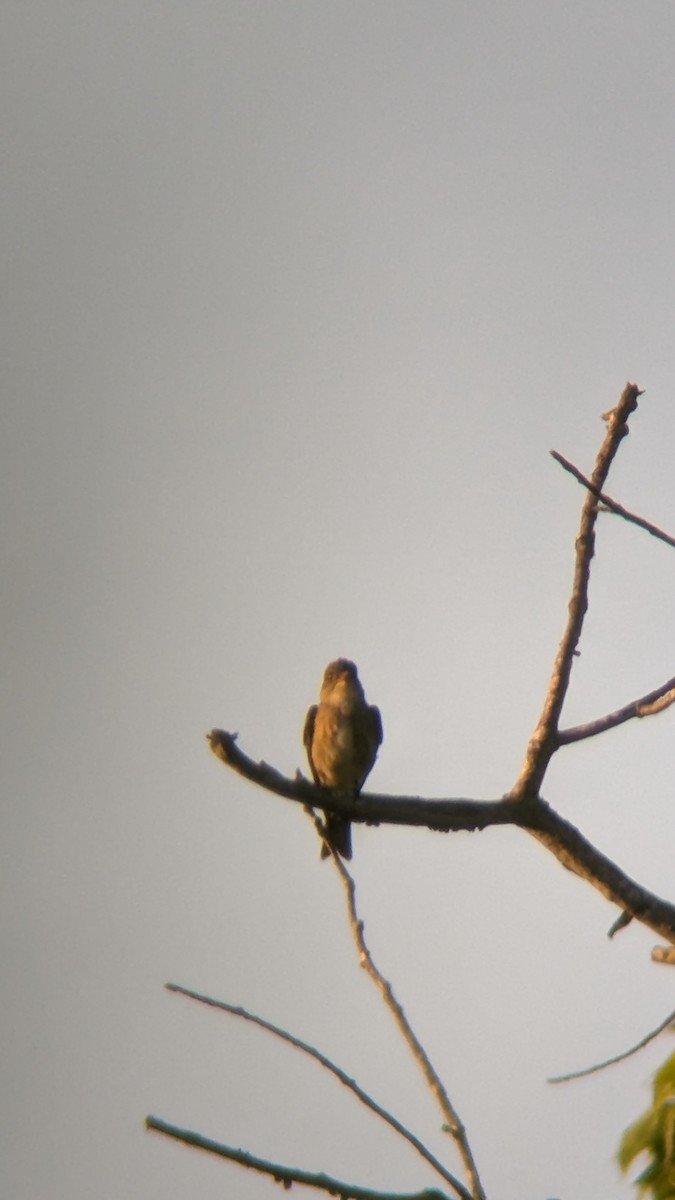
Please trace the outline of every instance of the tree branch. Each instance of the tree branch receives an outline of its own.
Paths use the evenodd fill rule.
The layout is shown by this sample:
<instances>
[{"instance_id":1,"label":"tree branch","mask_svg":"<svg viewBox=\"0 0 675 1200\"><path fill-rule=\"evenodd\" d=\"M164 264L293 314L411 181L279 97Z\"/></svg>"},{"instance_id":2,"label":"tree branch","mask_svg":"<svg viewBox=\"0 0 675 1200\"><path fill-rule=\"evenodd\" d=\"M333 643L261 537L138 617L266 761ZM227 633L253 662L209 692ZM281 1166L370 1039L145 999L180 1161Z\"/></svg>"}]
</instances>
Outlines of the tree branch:
<instances>
[{"instance_id":1,"label":"tree branch","mask_svg":"<svg viewBox=\"0 0 675 1200\"><path fill-rule=\"evenodd\" d=\"M273 793L298 803L347 817L356 822L427 826L439 830L461 829L472 830L485 828L489 824L511 824L518 810L517 804L508 800L480 801L465 799L441 800L424 800L419 797L396 797L382 794L362 793L356 797L309 783L298 771L294 780L286 777L265 762L256 762L243 753L235 742L238 735L215 729L206 736L212 751L221 761L248 780Z\"/></svg>"},{"instance_id":2,"label":"tree branch","mask_svg":"<svg viewBox=\"0 0 675 1200\"><path fill-rule=\"evenodd\" d=\"M595 492L601 491L621 441L628 433L627 419L637 407L640 390L635 384L627 384L615 408L606 414L607 426L606 434L597 456L591 479L593 490L587 494L582 510L579 531L576 541L576 555L572 591L568 607L568 619L554 663L543 710L530 740L521 773L510 795L521 799L538 797L551 758L558 747L558 723L568 687L574 654L579 641L588 604L588 591L591 561L594 553L595 535L594 531L598 510L598 500Z\"/></svg>"},{"instance_id":3,"label":"tree branch","mask_svg":"<svg viewBox=\"0 0 675 1200\"><path fill-rule=\"evenodd\" d=\"M668 941L675 944L675 905L661 899L633 880L582 836L576 828L543 802L539 801L531 805L531 816L526 823L518 823L557 857L558 861L591 884L609 900Z\"/></svg>"},{"instance_id":4,"label":"tree branch","mask_svg":"<svg viewBox=\"0 0 675 1200\"><path fill-rule=\"evenodd\" d=\"M250 1012L245 1008L209 997L173 983L165 984L168 990L243 1019L258 1026L310 1056L330 1072L368 1108L392 1127L394 1131L408 1141L437 1173L454 1189L461 1200L472 1200L471 1196L461 1183L412 1132L381 1106L336 1064L315 1047L269 1021Z\"/></svg>"},{"instance_id":5,"label":"tree branch","mask_svg":"<svg viewBox=\"0 0 675 1200\"><path fill-rule=\"evenodd\" d=\"M198 1133L180 1128L153 1116L147 1116L145 1123L147 1128L186 1144L227 1159L247 1168L269 1175L287 1190L295 1183L318 1189L346 1200L448 1200L446 1194L436 1189L427 1189L414 1193L395 1193L383 1192L357 1186L334 1178L323 1173L315 1173L287 1167L255 1156L246 1151L225 1145L204 1137Z\"/></svg>"},{"instance_id":6,"label":"tree branch","mask_svg":"<svg viewBox=\"0 0 675 1200\"><path fill-rule=\"evenodd\" d=\"M549 1078L548 1083L555 1084L568 1081L596 1073L624 1060L638 1052L668 1028L672 1026L675 1019L675 1009L653 1030L648 1033L633 1046L626 1050L610 1058L592 1066L561 1075Z\"/></svg>"},{"instance_id":7,"label":"tree branch","mask_svg":"<svg viewBox=\"0 0 675 1200\"><path fill-rule=\"evenodd\" d=\"M507 796L502 800L438 799L363 793L355 799L310 784L302 778L288 779L264 763L255 763L236 746L233 735L214 729L208 738L213 751L224 763L263 788L295 802L348 816L351 821L374 825L389 824L428 828L435 831L475 831L498 825L512 825L523 829L538 840L567 868L586 880L606 897L666 940L675 943L675 905L659 898L634 881L583 837L579 831L541 799L518 800Z\"/></svg>"},{"instance_id":8,"label":"tree branch","mask_svg":"<svg viewBox=\"0 0 675 1200\"><path fill-rule=\"evenodd\" d=\"M615 711L585 724L559 731L557 744L565 745L591 737L616 727L633 718L641 718L661 712L675 702L675 676L658 688Z\"/></svg>"},{"instance_id":9,"label":"tree branch","mask_svg":"<svg viewBox=\"0 0 675 1200\"><path fill-rule=\"evenodd\" d=\"M549 453L566 471L570 473L600 501L605 509L617 515L643 529L653 536L671 546L675 548L675 539L650 522L632 513L599 489L568 460L563 457L559 452L553 450Z\"/></svg>"},{"instance_id":10,"label":"tree branch","mask_svg":"<svg viewBox=\"0 0 675 1200\"><path fill-rule=\"evenodd\" d=\"M364 924L357 912L355 883L340 856L331 847L331 857L345 889L350 925L361 965L377 988L390 1011L399 1030L419 1067L447 1123L443 1127L454 1139L471 1184L470 1200L486 1200L464 1127L454 1107L440 1078L408 1020L404 1010L396 998L391 985L384 977L376 965L365 941ZM322 828L320 820L312 813L316 829L321 837Z\"/></svg>"}]
</instances>

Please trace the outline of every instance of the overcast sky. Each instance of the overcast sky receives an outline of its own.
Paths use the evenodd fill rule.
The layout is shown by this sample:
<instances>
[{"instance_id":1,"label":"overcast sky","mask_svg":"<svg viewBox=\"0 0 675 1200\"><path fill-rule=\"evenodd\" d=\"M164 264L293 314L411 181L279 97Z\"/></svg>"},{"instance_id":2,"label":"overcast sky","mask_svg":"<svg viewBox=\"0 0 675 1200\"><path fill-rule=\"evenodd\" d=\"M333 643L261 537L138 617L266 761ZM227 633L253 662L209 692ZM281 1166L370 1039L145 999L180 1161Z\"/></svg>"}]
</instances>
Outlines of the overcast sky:
<instances>
[{"instance_id":1,"label":"overcast sky","mask_svg":"<svg viewBox=\"0 0 675 1200\"><path fill-rule=\"evenodd\" d=\"M453 1163L438 1115L356 959L336 878L303 811L231 775L208 751L203 734L214 725L238 732L242 749L290 774L305 766L300 731L328 660L342 654L356 660L369 699L381 707L385 738L370 784L378 792L495 798L512 786L540 707L566 611L581 490L547 455L553 446L588 470L604 432L600 418L630 378L646 389L611 478L612 494L674 533L675 353L675 7L665 2L186 0L5 1L0 55L3 138L1 527L3 563L2 1062L1 1194L13 1198L267 1200L272 1183L143 1131L147 1111L269 1158L388 1190L434 1185L426 1166L317 1069L262 1033L162 991L168 979L249 1007L316 1044ZM584 1082L552 1089L546 1076L586 1065L631 1045L673 1008L673 974L649 962L654 936L635 925L608 942L616 910L515 829L472 835L356 827L353 866L371 948L439 1069L467 1127L490 1200L593 1200L634 1195L613 1162L621 1131L646 1106L651 1073L673 1048L667 1036L632 1061ZM675 673L674 552L609 516L601 519L588 622L563 723L591 719L655 687ZM673 900L673 711L559 753L546 780L545 797L636 879Z\"/></svg>"}]
</instances>

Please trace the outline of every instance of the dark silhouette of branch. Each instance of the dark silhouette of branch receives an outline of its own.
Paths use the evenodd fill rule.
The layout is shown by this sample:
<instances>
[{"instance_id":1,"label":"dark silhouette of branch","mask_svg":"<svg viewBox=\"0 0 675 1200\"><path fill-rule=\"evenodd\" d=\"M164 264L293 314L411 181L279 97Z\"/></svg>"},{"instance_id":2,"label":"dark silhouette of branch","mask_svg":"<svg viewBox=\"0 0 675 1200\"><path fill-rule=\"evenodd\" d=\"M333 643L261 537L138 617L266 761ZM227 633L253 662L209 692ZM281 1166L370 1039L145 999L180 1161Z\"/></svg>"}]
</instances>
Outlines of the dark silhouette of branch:
<instances>
[{"instance_id":1,"label":"dark silhouette of branch","mask_svg":"<svg viewBox=\"0 0 675 1200\"><path fill-rule=\"evenodd\" d=\"M622 911L615 920L608 931L607 936L610 940L617 935L616 934L628 926L633 920L632 916L624 911Z\"/></svg>"},{"instance_id":2,"label":"dark silhouette of branch","mask_svg":"<svg viewBox=\"0 0 675 1200\"><path fill-rule=\"evenodd\" d=\"M547 693L541 715L530 740L521 773L510 795L523 799L538 797L551 758L558 747L558 724L569 683L573 659L581 634L588 603L588 590L591 561L594 553L595 527L598 510L597 492L601 491L621 441L628 433L628 417L637 408L638 398L642 393L637 385L628 383L615 408L605 415L607 426L606 434L597 456L591 478L593 491L587 493L582 509L579 531L576 541L576 554L572 592L568 607L568 618L554 663Z\"/></svg>"},{"instance_id":3,"label":"dark silhouette of branch","mask_svg":"<svg viewBox=\"0 0 675 1200\"><path fill-rule=\"evenodd\" d=\"M435 831L479 831L495 825L512 825L523 829L545 846L564 866L586 880L606 897L666 940L675 943L675 905L661 899L634 881L583 837L581 833L540 798L523 800L507 797L502 800L436 799L363 793L355 799L313 786L303 779L288 779L266 764L255 763L236 746L233 735L215 729L209 736L211 747L221 760L251 781L292 801L348 816L351 821L373 825L390 824L426 827Z\"/></svg>"},{"instance_id":4,"label":"dark silhouette of branch","mask_svg":"<svg viewBox=\"0 0 675 1200\"><path fill-rule=\"evenodd\" d=\"M413 1133L364 1091L359 1085L331 1060L315 1047L271 1022L250 1012L246 1009L202 994L173 983L165 984L168 990L243 1019L265 1030L310 1056L330 1072L368 1108L387 1123L401 1136L410 1143L427 1162L455 1191L462 1200L472 1200L471 1195L462 1184Z\"/></svg>"},{"instance_id":5,"label":"dark silhouette of branch","mask_svg":"<svg viewBox=\"0 0 675 1200\"><path fill-rule=\"evenodd\" d=\"M641 718L661 712L675 702L675 676L658 688L611 713L584 724L559 731L557 744L564 745L592 737L616 727L633 718Z\"/></svg>"},{"instance_id":6,"label":"dark silhouette of branch","mask_svg":"<svg viewBox=\"0 0 675 1200\"><path fill-rule=\"evenodd\" d=\"M550 454L564 469L571 474L598 499L606 510L643 529L656 538L663 541L671 547L675 547L675 539L649 521L632 513L596 487L568 460L555 450L551 450Z\"/></svg>"},{"instance_id":7,"label":"dark silhouette of branch","mask_svg":"<svg viewBox=\"0 0 675 1200\"><path fill-rule=\"evenodd\" d=\"M340 856L331 848L331 857L344 886L347 900L349 920L361 965L380 993L414 1059L417 1063L430 1090L437 1102L446 1123L443 1127L453 1138L470 1182L472 1200L486 1200L482 1185L464 1127L439 1076L395 995L392 987L376 966L365 940L364 925L357 912L355 883ZM321 822L315 817L316 829L321 837Z\"/></svg>"},{"instance_id":8,"label":"dark silhouette of branch","mask_svg":"<svg viewBox=\"0 0 675 1200\"><path fill-rule=\"evenodd\" d=\"M346 1200L448 1200L447 1194L435 1189L426 1189L413 1193L401 1193L383 1192L357 1186L334 1178L323 1173L315 1173L287 1167L255 1156L246 1151L216 1142L195 1132L177 1127L153 1116L148 1116L145 1122L146 1128L157 1132L181 1142L237 1163L242 1166L270 1176L288 1190L294 1183L317 1189Z\"/></svg>"},{"instance_id":9,"label":"dark silhouette of branch","mask_svg":"<svg viewBox=\"0 0 675 1200\"><path fill-rule=\"evenodd\" d=\"M593 1074L622 1061L638 1052L673 1024L675 1020L675 1009L653 1030L648 1033L632 1047L610 1058L592 1066L572 1072L549 1078L548 1082L554 1084L565 1082Z\"/></svg>"}]
</instances>

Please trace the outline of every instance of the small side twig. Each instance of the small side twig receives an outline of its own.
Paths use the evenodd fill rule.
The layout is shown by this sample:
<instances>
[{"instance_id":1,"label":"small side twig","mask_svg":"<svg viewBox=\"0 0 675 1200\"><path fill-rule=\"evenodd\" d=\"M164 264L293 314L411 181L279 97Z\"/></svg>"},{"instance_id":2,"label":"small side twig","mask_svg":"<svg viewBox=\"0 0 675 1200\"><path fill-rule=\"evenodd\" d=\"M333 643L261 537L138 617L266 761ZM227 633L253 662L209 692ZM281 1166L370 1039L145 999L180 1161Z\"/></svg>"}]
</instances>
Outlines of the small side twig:
<instances>
[{"instance_id":1,"label":"small side twig","mask_svg":"<svg viewBox=\"0 0 675 1200\"><path fill-rule=\"evenodd\" d=\"M557 451L551 449L550 454L559 464L600 501L606 510L643 529L651 535L670 546L675 548L675 539L657 526L633 513L628 510L604 492L595 487L591 481L573 464Z\"/></svg>"},{"instance_id":2,"label":"small side twig","mask_svg":"<svg viewBox=\"0 0 675 1200\"><path fill-rule=\"evenodd\" d=\"M413 1193L397 1193L383 1192L357 1186L334 1178L324 1173L316 1173L288 1167L256 1156L246 1151L211 1140L195 1132L175 1126L153 1116L148 1116L145 1122L146 1128L162 1134L183 1143L237 1163L242 1166L270 1176L288 1190L293 1184L300 1184L317 1189L346 1200L447 1200L447 1195L436 1189L427 1189Z\"/></svg>"},{"instance_id":3,"label":"small side twig","mask_svg":"<svg viewBox=\"0 0 675 1200\"><path fill-rule=\"evenodd\" d=\"M659 713L675 702L675 676L659 687L613 712L584 724L561 730L558 735L559 744L564 745L579 741L596 735L618 726L633 718L642 718Z\"/></svg>"},{"instance_id":4,"label":"small side twig","mask_svg":"<svg viewBox=\"0 0 675 1200\"><path fill-rule=\"evenodd\" d=\"M472 1200L486 1200L484 1191L463 1124L448 1095L447 1091L410 1023L390 984L376 966L365 941L363 921L359 918L356 905L356 893L354 880L337 854L332 853L333 862L345 888L350 925L362 966L376 986L420 1069L441 1111L446 1123L444 1127L454 1140L470 1182ZM318 817L316 831L320 832Z\"/></svg>"},{"instance_id":5,"label":"small side twig","mask_svg":"<svg viewBox=\"0 0 675 1200\"><path fill-rule=\"evenodd\" d=\"M460 1182L407 1127L380 1105L335 1063L315 1047L280 1027L240 1006L210 997L174 983L165 984L167 990L238 1017L267 1031L311 1057L331 1073L345 1086L368 1108L393 1128L395 1132L407 1140L444 1180L453 1187L462 1200L471 1200L470 1195Z\"/></svg>"},{"instance_id":6,"label":"small side twig","mask_svg":"<svg viewBox=\"0 0 675 1200\"><path fill-rule=\"evenodd\" d=\"M581 1078L601 1071L630 1057L642 1049L663 1032L671 1026L675 1020L675 1009L660 1024L641 1039L635 1045L624 1051L603 1061L586 1068L548 1078L548 1083L555 1084Z\"/></svg>"}]
</instances>

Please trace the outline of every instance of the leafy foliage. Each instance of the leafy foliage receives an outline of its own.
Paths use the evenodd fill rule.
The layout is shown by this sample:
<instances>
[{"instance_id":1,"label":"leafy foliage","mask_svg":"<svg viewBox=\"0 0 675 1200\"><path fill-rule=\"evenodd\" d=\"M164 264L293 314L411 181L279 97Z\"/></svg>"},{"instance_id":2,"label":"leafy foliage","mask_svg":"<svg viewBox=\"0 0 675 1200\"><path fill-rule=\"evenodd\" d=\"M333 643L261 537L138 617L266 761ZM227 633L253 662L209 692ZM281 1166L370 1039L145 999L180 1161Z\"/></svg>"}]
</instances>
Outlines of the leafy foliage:
<instances>
[{"instance_id":1,"label":"leafy foliage","mask_svg":"<svg viewBox=\"0 0 675 1200\"><path fill-rule=\"evenodd\" d=\"M650 1161L635 1181L641 1197L649 1196L656 1200L675 1200L675 1052L666 1061L654 1076L652 1105L638 1120L625 1131L619 1148L618 1159L622 1170L626 1171L638 1156L645 1153Z\"/></svg>"}]
</instances>

